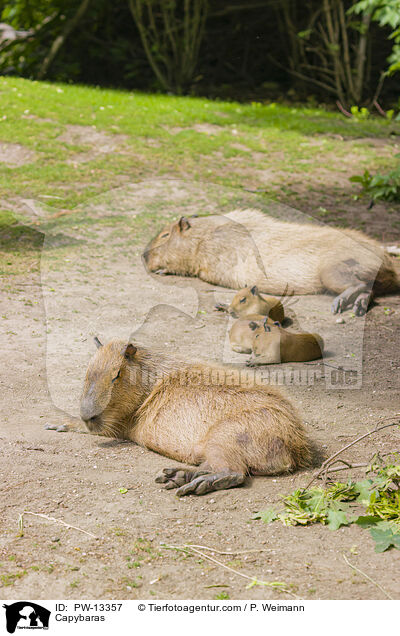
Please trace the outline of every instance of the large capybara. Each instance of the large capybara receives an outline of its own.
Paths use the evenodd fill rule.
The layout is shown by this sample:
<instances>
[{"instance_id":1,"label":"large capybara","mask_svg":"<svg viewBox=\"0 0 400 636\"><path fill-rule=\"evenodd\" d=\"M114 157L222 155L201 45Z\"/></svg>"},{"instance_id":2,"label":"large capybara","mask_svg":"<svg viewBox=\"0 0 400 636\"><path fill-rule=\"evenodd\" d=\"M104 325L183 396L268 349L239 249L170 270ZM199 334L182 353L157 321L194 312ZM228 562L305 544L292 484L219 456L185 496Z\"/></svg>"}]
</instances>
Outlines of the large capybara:
<instances>
[{"instance_id":1,"label":"large capybara","mask_svg":"<svg viewBox=\"0 0 400 636\"><path fill-rule=\"evenodd\" d=\"M270 325L267 320L260 328L256 326L253 331L252 354L247 364L250 366L289 362L303 362L321 358L324 350L324 342L322 338L319 334L305 333L292 333L284 329L278 324Z\"/></svg>"},{"instance_id":2,"label":"large capybara","mask_svg":"<svg viewBox=\"0 0 400 636\"><path fill-rule=\"evenodd\" d=\"M188 219L184 217L164 228L149 244L144 252L143 257L148 269L153 272L198 277L210 283L241 290L252 280L262 293L283 295L288 289L291 294L315 294L327 291L337 295L332 304L332 311L336 313L352 306L356 315L362 315L366 312L372 293L379 295L400 290L400 283L389 256L377 242L358 231L321 226L280 221L255 210L237 210L226 215L214 215Z\"/></svg>"},{"instance_id":3,"label":"large capybara","mask_svg":"<svg viewBox=\"0 0 400 636\"><path fill-rule=\"evenodd\" d=\"M80 407L81 416L90 432L104 435L129 439L142 446L179 461L195 465L199 468L166 468L156 481L166 484L166 488L178 488L177 495L202 494L243 484L247 474L260 475L280 474L310 465L310 446L298 414L292 404L274 387L262 385L245 386L231 381L235 369L180 362L136 345L117 340L103 346L97 339L98 350L88 365Z\"/></svg>"}]
</instances>

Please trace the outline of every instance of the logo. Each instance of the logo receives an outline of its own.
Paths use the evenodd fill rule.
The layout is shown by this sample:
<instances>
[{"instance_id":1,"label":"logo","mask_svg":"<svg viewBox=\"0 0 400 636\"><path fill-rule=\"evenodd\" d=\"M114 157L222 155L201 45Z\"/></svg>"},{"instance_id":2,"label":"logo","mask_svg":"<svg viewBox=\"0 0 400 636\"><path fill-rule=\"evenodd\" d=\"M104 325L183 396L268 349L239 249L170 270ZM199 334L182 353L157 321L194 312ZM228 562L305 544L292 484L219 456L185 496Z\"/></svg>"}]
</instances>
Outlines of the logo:
<instances>
[{"instance_id":1,"label":"logo","mask_svg":"<svg viewBox=\"0 0 400 636\"><path fill-rule=\"evenodd\" d=\"M7 631L11 634L15 633L16 628L21 629L48 629L49 620L51 612L45 608L39 605L29 601L20 601L9 605L5 604L2 606L5 608L6 616L6 625Z\"/></svg>"}]
</instances>

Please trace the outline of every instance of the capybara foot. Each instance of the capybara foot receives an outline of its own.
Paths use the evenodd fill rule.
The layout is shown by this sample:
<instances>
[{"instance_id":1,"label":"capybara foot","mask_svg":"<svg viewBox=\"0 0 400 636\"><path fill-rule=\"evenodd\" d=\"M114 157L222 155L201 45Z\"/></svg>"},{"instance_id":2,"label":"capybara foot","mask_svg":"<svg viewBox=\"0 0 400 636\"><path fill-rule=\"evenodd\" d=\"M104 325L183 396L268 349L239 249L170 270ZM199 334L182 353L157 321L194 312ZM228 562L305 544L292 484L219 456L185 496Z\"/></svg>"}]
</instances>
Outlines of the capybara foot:
<instances>
[{"instance_id":1,"label":"capybara foot","mask_svg":"<svg viewBox=\"0 0 400 636\"><path fill-rule=\"evenodd\" d=\"M245 480L245 475L240 473L224 471L221 472L204 474L196 477L188 483L182 486L176 491L176 495L179 497L185 496L191 494L202 495L212 491L231 488L239 486L243 484Z\"/></svg>"},{"instance_id":2,"label":"capybara foot","mask_svg":"<svg viewBox=\"0 0 400 636\"><path fill-rule=\"evenodd\" d=\"M169 275L169 272L165 269L159 269L155 271L154 270L154 274L159 275Z\"/></svg>"},{"instance_id":3,"label":"capybara foot","mask_svg":"<svg viewBox=\"0 0 400 636\"><path fill-rule=\"evenodd\" d=\"M168 489L178 488L190 482L194 479L202 475L209 474L209 471L201 470L196 471L191 469L177 468L165 468L156 476L155 481L158 483L164 483L166 484L165 488Z\"/></svg>"},{"instance_id":4,"label":"capybara foot","mask_svg":"<svg viewBox=\"0 0 400 636\"><path fill-rule=\"evenodd\" d=\"M356 315L364 315L368 308L370 295L370 291L367 284L361 284L359 285L351 286L349 287L335 298L332 304L332 312L334 314L343 312L346 308L352 305Z\"/></svg>"},{"instance_id":5,"label":"capybara foot","mask_svg":"<svg viewBox=\"0 0 400 636\"><path fill-rule=\"evenodd\" d=\"M353 306L353 310L355 315L358 316L363 316L367 312L371 297L370 293L366 292L359 294Z\"/></svg>"},{"instance_id":6,"label":"capybara foot","mask_svg":"<svg viewBox=\"0 0 400 636\"><path fill-rule=\"evenodd\" d=\"M165 483L165 489L171 489L178 488L176 495L180 497L190 494L202 495L215 490L226 489L241 485L245 480L245 475L236 472L224 471L216 473L212 473L204 470L194 470L178 468L166 468L154 479L158 483Z\"/></svg>"},{"instance_id":7,"label":"capybara foot","mask_svg":"<svg viewBox=\"0 0 400 636\"><path fill-rule=\"evenodd\" d=\"M218 303L214 305L214 309L215 311L228 312L228 304Z\"/></svg>"},{"instance_id":8,"label":"capybara foot","mask_svg":"<svg viewBox=\"0 0 400 636\"><path fill-rule=\"evenodd\" d=\"M334 314L341 313L345 310L346 306L345 299L339 296L337 297L336 297L332 303L331 308L332 313Z\"/></svg>"}]
</instances>

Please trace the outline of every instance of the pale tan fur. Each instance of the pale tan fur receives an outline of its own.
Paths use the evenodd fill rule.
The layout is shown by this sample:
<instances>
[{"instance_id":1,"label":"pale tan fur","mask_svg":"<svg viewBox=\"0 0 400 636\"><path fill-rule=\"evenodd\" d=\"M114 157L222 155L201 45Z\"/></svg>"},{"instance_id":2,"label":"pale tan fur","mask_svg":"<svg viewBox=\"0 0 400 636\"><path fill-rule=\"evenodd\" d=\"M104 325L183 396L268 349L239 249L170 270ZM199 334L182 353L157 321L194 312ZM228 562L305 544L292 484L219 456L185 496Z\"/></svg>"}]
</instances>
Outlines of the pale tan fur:
<instances>
[{"instance_id":1,"label":"pale tan fur","mask_svg":"<svg viewBox=\"0 0 400 636\"><path fill-rule=\"evenodd\" d=\"M255 331L255 329L262 326L266 319L265 315L253 314L246 319L239 319L234 322L230 330L229 335L230 345L233 351L240 353L251 353ZM267 324L272 325L275 323L269 318L267 318Z\"/></svg>"},{"instance_id":2,"label":"pale tan fur","mask_svg":"<svg viewBox=\"0 0 400 636\"><path fill-rule=\"evenodd\" d=\"M234 297L228 308L228 312L234 317L243 319L248 318L252 315L257 314L267 316L273 321L283 322L285 317L283 305L279 299L273 296L264 295L260 294L257 287L255 286L248 286L240 290Z\"/></svg>"},{"instance_id":3,"label":"pale tan fur","mask_svg":"<svg viewBox=\"0 0 400 636\"><path fill-rule=\"evenodd\" d=\"M317 359L322 357L324 346L323 340L319 334L303 333L296 334L287 331L276 325L268 326L269 331L265 331L264 324L253 332L252 351L252 355L249 360L249 365L256 365L277 363L284 362L302 362Z\"/></svg>"},{"instance_id":4,"label":"pale tan fur","mask_svg":"<svg viewBox=\"0 0 400 636\"><path fill-rule=\"evenodd\" d=\"M166 227L153 239L144 252L144 260L150 270L189 276L196 276L210 283L234 289L241 289L253 281L261 292L281 295L287 292L297 294L316 294L327 290L339 294L361 282L373 287L376 293L387 293L399 289L399 281L389 256L377 242L358 231L311 224L303 224L280 221L255 210L238 210L223 216L217 215L181 220Z\"/></svg>"},{"instance_id":5,"label":"pale tan fur","mask_svg":"<svg viewBox=\"0 0 400 636\"><path fill-rule=\"evenodd\" d=\"M142 446L179 461L201 466L210 472L222 471L238 473L269 474L281 473L309 465L311 453L302 423L293 405L274 387L259 385L246 387L231 380L239 376L237 370L223 367L182 363L141 347L129 347L137 351L126 358L127 344L121 341L113 341L98 349L88 367L81 402L81 412L88 428L93 432L110 436L127 438Z\"/></svg>"}]
</instances>

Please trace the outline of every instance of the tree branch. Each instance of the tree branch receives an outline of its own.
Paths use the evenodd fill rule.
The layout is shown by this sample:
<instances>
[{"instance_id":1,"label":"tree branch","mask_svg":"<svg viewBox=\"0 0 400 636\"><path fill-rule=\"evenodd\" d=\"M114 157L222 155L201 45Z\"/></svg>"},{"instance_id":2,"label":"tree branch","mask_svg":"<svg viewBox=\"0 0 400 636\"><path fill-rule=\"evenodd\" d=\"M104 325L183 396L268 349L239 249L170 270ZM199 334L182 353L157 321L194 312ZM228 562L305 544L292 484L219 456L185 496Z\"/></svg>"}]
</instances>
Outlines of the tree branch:
<instances>
[{"instance_id":1,"label":"tree branch","mask_svg":"<svg viewBox=\"0 0 400 636\"><path fill-rule=\"evenodd\" d=\"M91 0L83 0L75 14L66 24L63 30L59 36L57 36L52 45L49 52L45 58L38 73L38 79L43 79L52 63L69 36L75 28L89 7Z\"/></svg>"}]
</instances>

